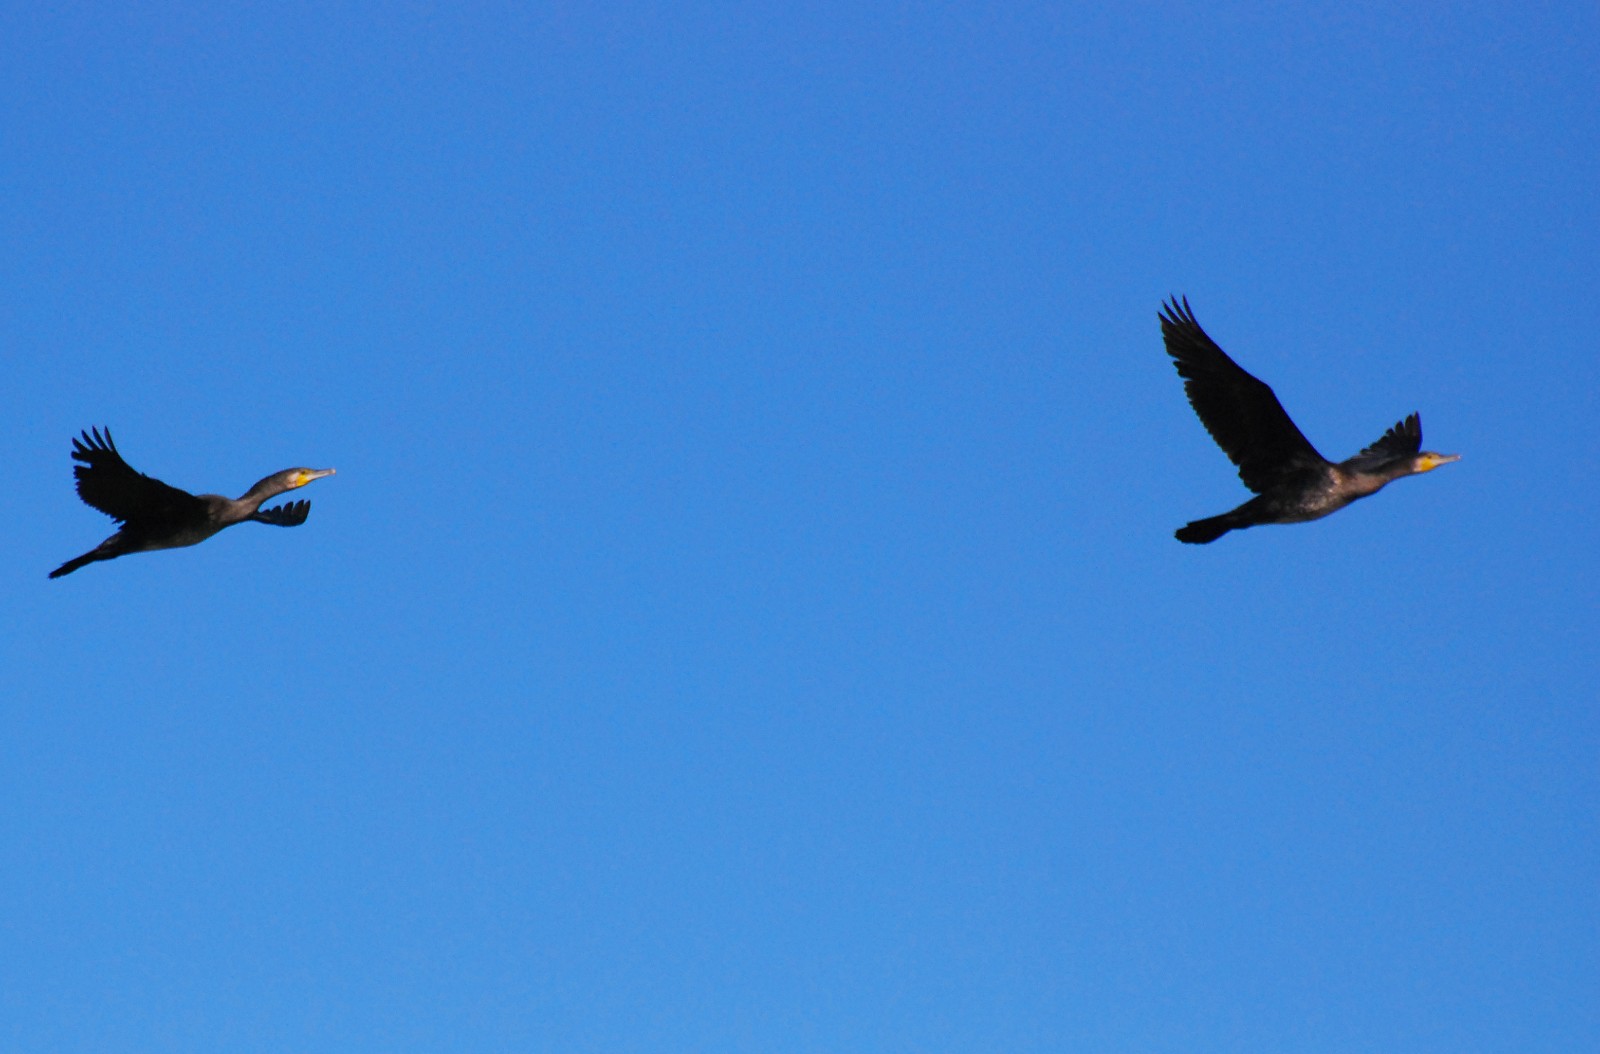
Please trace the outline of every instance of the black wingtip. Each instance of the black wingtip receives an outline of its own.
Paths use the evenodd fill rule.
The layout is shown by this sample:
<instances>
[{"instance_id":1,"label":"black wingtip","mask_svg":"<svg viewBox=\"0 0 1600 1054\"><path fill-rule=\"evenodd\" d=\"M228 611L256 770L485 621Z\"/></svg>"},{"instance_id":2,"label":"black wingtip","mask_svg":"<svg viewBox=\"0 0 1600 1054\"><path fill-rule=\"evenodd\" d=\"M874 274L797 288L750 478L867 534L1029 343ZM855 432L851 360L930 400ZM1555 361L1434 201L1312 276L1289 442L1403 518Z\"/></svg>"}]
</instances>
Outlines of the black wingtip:
<instances>
[{"instance_id":1,"label":"black wingtip","mask_svg":"<svg viewBox=\"0 0 1600 1054\"><path fill-rule=\"evenodd\" d=\"M1198 326L1186 295L1171 294L1162 304L1162 310L1157 316L1163 324L1172 326L1181 325L1189 325Z\"/></svg>"},{"instance_id":2,"label":"black wingtip","mask_svg":"<svg viewBox=\"0 0 1600 1054\"><path fill-rule=\"evenodd\" d=\"M82 431L80 437L74 437L72 455L75 459L87 461L90 454L107 452L117 453L109 428L105 427L103 435L100 427L96 426L88 430Z\"/></svg>"},{"instance_id":3,"label":"black wingtip","mask_svg":"<svg viewBox=\"0 0 1600 1054\"><path fill-rule=\"evenodd\" d=\"M306 521L311 505L310 500L293 501L268 509L258 511L252 517L255 521L282 527L289 527L301 525Z\"/></svg>"}]
</instances>

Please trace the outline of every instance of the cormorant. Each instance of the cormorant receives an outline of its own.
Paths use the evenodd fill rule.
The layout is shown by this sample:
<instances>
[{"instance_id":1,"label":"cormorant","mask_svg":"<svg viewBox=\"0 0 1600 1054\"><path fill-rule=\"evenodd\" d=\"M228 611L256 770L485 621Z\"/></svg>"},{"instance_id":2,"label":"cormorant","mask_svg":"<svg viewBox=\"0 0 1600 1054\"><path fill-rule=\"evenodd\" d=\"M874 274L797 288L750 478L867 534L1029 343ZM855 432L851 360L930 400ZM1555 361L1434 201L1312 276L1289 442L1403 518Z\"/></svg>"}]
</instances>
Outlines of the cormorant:
<instances>
[{"instance_id":1,"label":"cormorant","mask_svg":"<svg viewBox=\"0 0 1600 1054\"><path fill-rule=\"evenodd\" d=\"M103 435L98 427L73 440L72 457L83 464L73 466L78 493L85 503L117 520L121 528L91 551L66 562L48 575L51 579L66 575L89 563L133 553L195 545L227 527L250 520L289 528L304 523L311 503L302 499L259 512L265 500L334 473L334 469L290 468L264 478L237 500L214 494L194 495L135 471L119 456L108 428Z\"/></svg>"},{"instance_id":2,"label":"cormorant","mask_svg":"<svg viewBox=\"0 0 1600 1054\"><path fill-rule=\"evenodd\" d=\"M1176 531L1175 537L1185 543L1208 544L1227 532L1263 524L1304 522L1324 517L1404 476L1426 472L1443 464L1459 460L1459 456L1420 451L1422 438L1419 415L1413 413L1355 456L1335 465L1318 453L1290 419L1269 386L1239 367L1199 326L1185 298L1164 303L1160 318L1165 345L1184 381L1187 397L1208 432L1235 465L1244 484L1258 496L1229 512L1190 523Z\"/></svg>"}]
</instances>

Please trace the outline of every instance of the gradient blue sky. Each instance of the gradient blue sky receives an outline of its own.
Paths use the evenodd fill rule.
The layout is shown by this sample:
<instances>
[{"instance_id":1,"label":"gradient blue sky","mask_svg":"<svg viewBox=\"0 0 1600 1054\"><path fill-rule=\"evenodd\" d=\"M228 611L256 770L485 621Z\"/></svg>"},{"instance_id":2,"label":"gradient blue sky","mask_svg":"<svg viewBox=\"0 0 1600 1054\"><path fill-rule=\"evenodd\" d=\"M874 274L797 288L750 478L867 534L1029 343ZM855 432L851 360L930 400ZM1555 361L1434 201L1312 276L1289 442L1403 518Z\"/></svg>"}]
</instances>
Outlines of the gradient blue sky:
<instances>
[{"instance_id":1,"label":"gradient blue sky","mask_svg":"<svg viewBox=\"0 0 1600 1054\"><path fill-rule=\"evenodd\" d=\"M17 1052L1586 1051L1600 1050L1600 791L1595 320L1600 299L1600 13L1592 4L722 5L8 4L0 12L0 250L11 623L0 647L0 1048ZM1186 293L1214 338L1271 385L1324 454L1347 456L1417 409L1430 445L1465 460L1314 525L1254 530L1196 549L1170 532L1247 496L1185 403L1155 322L1167 294ZM183 487L232 493L286 465L336 466L301 529L242 526L200 547L44 575L111 532L71 491L69 438L105 424L135 467Z\"/></svg>"}]
</instances>

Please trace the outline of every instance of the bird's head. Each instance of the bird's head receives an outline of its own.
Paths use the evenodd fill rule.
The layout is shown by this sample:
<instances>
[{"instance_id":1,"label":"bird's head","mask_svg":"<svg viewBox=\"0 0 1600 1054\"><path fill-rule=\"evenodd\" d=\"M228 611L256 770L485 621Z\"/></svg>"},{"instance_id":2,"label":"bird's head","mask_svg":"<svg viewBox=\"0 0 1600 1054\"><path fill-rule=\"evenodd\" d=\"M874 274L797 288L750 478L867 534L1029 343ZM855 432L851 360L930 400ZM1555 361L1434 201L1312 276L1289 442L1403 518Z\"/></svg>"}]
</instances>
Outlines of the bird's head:
<instances>
[{"instance_id":1,"label":"bird's head","mask_svg":"<svg viewBox=\"0 0 1600 1054\"><path fill-rule=\"evenodd\" d=\"M1442 454L1434 452L1423 452L1415 456L1412 464L1413 472L1418 473L1428 472L1442 465L1460 460L1461 456L1453 454Z\"/></svg>"},{"instance_id":2,"label":"bird's head","mask_svg":"<svg viewBox=\"0 0 1600 1054\"><path fill-rule=\"evenodd\" d=\"M326 469L295 468L287 470L280 474L287 489L297 489L317 479L334 475L336 470L331 468Z\"/></svg>"},{"instance_id":3,"label":"bird's head","mask_svg":"<svg viewBox=\"0 0 1600 1054\"><path fill-rule=\"evenodd\" d=\"M275 496L291 490L297 489L317 479L336 474L334 469L291 468L280 471L260 480L245 494L239 500L243 502L253 502L257 505Z\"/></svg>"}]
</instances>

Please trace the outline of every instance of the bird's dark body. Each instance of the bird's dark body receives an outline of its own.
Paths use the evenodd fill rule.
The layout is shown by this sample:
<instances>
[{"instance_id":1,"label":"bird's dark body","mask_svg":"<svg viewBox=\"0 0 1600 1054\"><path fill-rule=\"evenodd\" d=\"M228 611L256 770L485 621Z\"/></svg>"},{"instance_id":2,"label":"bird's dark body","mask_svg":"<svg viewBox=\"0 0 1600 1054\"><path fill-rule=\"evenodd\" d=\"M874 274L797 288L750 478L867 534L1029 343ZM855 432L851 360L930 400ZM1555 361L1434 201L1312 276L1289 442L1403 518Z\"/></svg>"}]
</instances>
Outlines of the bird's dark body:
<instances>
[{"instance_id":1,"label":"bird's dark body","mask_svg":"<svg viewBox=\"0 0 1600 1054\"><path fill-rule=\"evenodd\" d=\"M1326 516L1404 476L1427 471L1458 456L1420 452L1422 436L1419 416L1413 413L1351 459L1332 464L1320 455L1293 423L1269 387L1234 363L1197 323L1186 299L1166 303L1160 317L1165 346L1184 382L1189 401L1209 433L1238 468L1241 480L1258 495L1227 513L1189 523L1174 534L1181 542L1208 544L1225 533L1258 525L1307 522Z\"/></svg>"},{"instance_id":2,"label":"bird's dark body","mask_svg":"<svg viewBox=\"0 0 1600 1054\"><path fill-rule=\"evenodd\" d=\"M124 527L119 533L124 539L127 552L138 552L192 546L208 539L226 527L243 521L229 515L233 501L219 495L197 495L203 506L199 516L170 514L156 516Z\"/></svg>"},{"instance_id":3,"label":"bird's dark body","mask_svg":"<svg viewBox=\"0 0 1600 1054\"><path fill-rule=\"evenodd\" d=\"M91 563L135 553L197 545L229 526L251 520L279 526L296 526L306 521L310 503L301 499L262 512L259 507L268 499L330 474L334 470L288 469L260 480L238 500L215 494L193 495L131 469L116 450L109 431L96 429L73 441L73 458L82 463L73 467L79 494L85 503L113 517L122 527L94 549L59 566L49 577L58 578Z\"/></svg>"}]
</instances>

